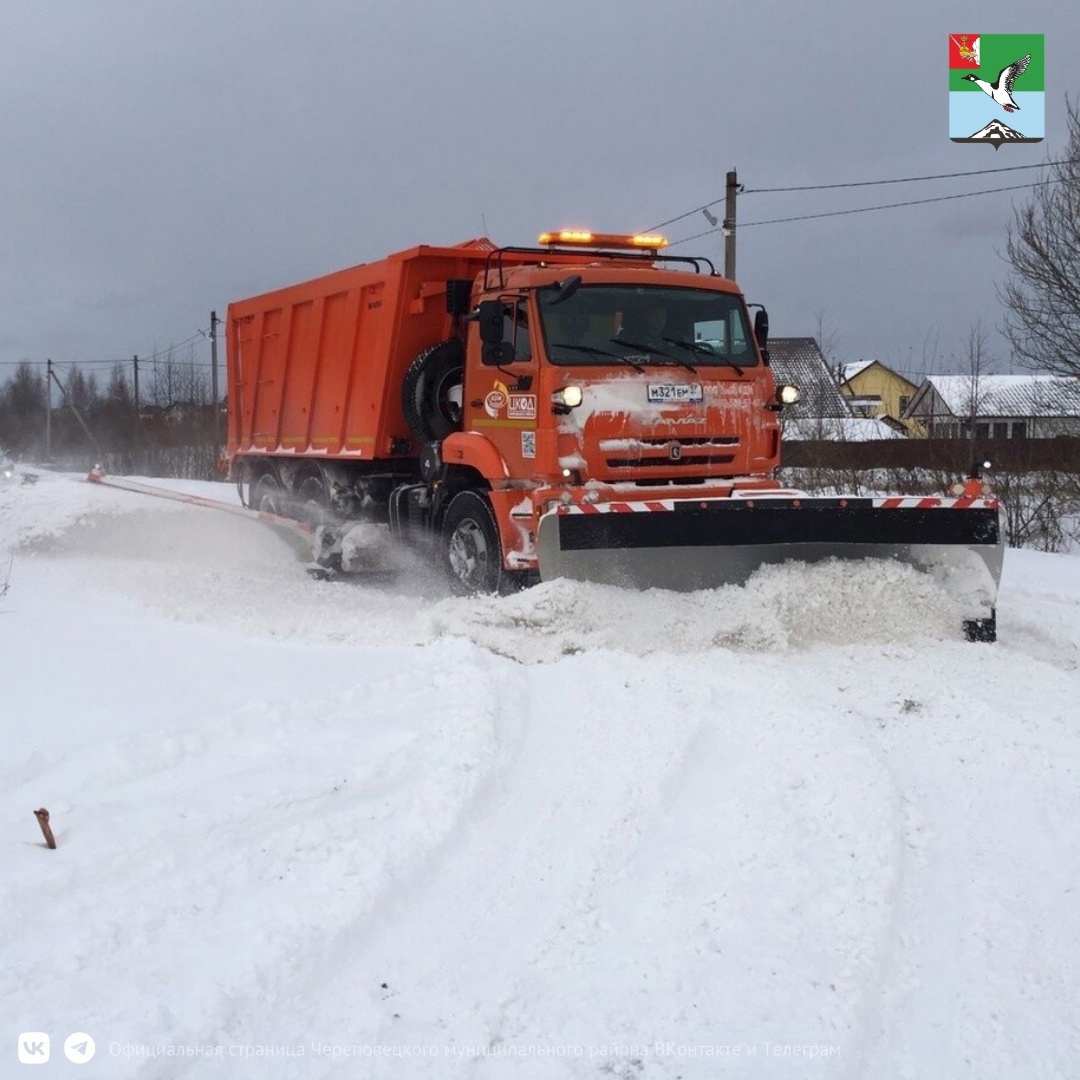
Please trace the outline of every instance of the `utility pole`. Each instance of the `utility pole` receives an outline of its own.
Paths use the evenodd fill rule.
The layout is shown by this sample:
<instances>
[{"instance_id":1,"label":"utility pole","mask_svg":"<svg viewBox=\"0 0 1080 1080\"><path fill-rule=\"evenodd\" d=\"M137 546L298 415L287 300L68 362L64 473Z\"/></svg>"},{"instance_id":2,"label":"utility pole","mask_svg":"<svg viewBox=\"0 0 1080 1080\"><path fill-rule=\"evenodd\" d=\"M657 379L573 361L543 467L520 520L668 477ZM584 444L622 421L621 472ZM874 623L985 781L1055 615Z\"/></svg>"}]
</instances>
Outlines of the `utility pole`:
<instances>
[{"instance_id":1,"label":"utility pole","mask_svg":"<svg viewBox=\"0 0 1080 1080\"><path fill-rule=\"evenodd\" d=\"M104 453L100 445L62 383L52 370L50 360L49 365L49 373L60 390L62 399L67 403L87 437L100 456Z\"/></svg>"},{"instance_id":2,"label":"utility pole","mask_svg":"<svg viewBox=\"0 0 1080 1080\"><path fill-rule=\"evenodd\" d=\"M725 263L724 276L730 279L735 279L736 273L736 197L738 189L737 174L733 169L726 174L726 184L725 215L722 227L725 240Z\"/></svg>"},{"instance_id":3,"label":"utility pole","mask_svg":"<svg viewBox=\"0 0 1080 1080\"><path fill-rule=\"evenodd\" d=\"M212 394L213 410L213 430L215 442L219 445L222 443L220 429L220 413L216 327L218 322L216 311L212 311L210 321L211 363Z\"/></svg>"},{"instance_id":4,"label":"utility pole","mask_svg":"<svg viewBox=\"0 0 1080 1080\"><path fill-rule=\"evenodd\" d=\"M52 362L50 357L47 361L47 369L45 385L46 422L45 429L45 459L47 463L52 461L51 437L52 417L51 395L52 391Z\"/></svg>"},{"instance_id":5,"label":"utility pole","mask_svg":"<svg viewBox=\"0 0 1080 1080\"><path fill-rule=\"evenodd\" d=\"M136 419L138 421L140 406L139 369L139 360L137 354L133 356L134 386L134 403Z\"/></svg>"}]
</instances>

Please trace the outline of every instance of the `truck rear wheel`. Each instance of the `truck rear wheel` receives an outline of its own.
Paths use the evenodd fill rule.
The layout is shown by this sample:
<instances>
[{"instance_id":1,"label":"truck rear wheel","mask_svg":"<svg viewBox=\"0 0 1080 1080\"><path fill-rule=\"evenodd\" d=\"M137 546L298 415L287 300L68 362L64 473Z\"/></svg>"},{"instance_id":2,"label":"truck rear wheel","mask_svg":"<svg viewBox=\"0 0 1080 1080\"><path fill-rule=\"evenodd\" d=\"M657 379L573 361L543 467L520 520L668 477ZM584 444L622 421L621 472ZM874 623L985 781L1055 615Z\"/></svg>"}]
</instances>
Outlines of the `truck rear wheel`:
<instances>
[{"instance_id":1,"label":"truck rear wheel","mask_svg":"<svg viewBox=\"0 0 1080 1080\"><path fill-rule=\"evenodd\" d=\"M462 397L464 358L464 345L460 339L454 338L431 347L417 356L406 371L403 382L402 402L406 420L416 436L424 441L438 441L460 428L462 420Z\"/></svg>"},{"instance_id":2,"label":"truck rear wheel","mask_svg":"<svg viewBox=\"0 0 1080 1080\"><path fill-rule=\"evenodd\" d=\"M251 488L250 499L250 507L260 512L278 515L283 515L283 490L279 481L272 473L265 473L254 482Z\"/></svg>"},{"instance_id":3,"label":"truck rear wheel","mask_svg":"<svg viewBox=\"0 0 1080 1080\"><path fill-rule=\"evenodd\" d=\"M301 482L297 489L297 495L300 505L300 518L314 529L324 523L328 512L328 498L325 484L319 476L310 475Z\"/></svg>"},{"instance_id":4,"label":"truck rear wheel","mask_svg":"<svg viewBox=\"0 0 1080 1080\"><path fill-rule=\"evenodd\" d=\"M453 497L447 509L442 530L443 546L448 572L455 591L464 594L500 592L508 583L509 576L503 569L501 544L493 512L487 499L475 491L462 491Z\"/></svg>"}]
</instances>

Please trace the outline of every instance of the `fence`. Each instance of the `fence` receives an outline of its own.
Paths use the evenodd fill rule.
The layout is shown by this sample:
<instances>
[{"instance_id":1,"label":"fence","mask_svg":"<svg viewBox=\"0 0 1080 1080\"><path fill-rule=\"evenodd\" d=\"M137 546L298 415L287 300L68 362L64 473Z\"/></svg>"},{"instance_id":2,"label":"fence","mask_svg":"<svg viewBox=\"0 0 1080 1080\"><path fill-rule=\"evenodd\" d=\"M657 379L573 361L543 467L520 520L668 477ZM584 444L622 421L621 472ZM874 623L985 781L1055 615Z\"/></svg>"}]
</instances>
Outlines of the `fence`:
<instances>
[{"instance_id":1,"label":"fence","mask_svg":"<svg viewBox=\"0 0 1080 1080\"><path fill-rule=\"evenodd\" d=\"M1043 440L1007 440L975 442L956 440L891 440L859 443L815 442L785 443L781 478L784 483L813 493L847 492L853 494L892 492L903 494L941 494L968 472L973 462L991 462L987 480L1004 507L1007 543L1011 546L1058 552L1080 548L1080 438L1061 437Z\"/></svg>"},{"instance_id":2,"label":"fence","mask_svg":"<svg viewBox=\"0 0 1080 1080\"><path fill-rule=\"evenodd\" d=\"M859 442L822 441L784 442L783 463L785 467L810 468L816 467L850 469L918 469L965 474L972 462L989 460L997 471L1027 472L1051 469L1080 472L1080 437L1058 437L1049 439L963 440L943 439L900 439Z\"/></svg>"}]
</instances>

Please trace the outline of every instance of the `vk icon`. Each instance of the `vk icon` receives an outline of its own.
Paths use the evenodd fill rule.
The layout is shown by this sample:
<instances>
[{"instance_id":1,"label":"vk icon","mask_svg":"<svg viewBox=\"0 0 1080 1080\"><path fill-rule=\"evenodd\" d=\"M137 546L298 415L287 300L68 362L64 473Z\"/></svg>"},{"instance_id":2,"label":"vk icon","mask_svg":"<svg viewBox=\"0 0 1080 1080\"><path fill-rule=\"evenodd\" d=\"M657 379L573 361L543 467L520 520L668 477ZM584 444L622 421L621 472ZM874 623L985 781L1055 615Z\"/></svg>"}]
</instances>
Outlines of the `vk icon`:
<instances>
[{"instance_id":1,"label":"vk icon","mask_svg":"<svg viewBox=\"0 0 1080 1080\"><path fill-rule=\"evenodd\" d=\"M28 1032L20 1035L18 1042L18 1057L20 1062L24 1064L43 1064L48 1062L50 1053L50 1042L48 1033L38 1032Z\"/></svg>"}]
</instances>

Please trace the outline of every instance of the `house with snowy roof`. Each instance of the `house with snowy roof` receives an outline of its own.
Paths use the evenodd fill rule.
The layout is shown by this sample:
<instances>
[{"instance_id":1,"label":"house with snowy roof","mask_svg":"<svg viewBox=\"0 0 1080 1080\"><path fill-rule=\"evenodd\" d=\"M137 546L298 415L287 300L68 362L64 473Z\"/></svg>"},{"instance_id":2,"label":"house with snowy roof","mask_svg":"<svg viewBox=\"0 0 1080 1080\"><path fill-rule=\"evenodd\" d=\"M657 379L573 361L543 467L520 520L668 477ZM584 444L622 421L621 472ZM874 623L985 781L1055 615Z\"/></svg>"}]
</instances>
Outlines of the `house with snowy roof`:
<instances>
[{"instance_id":1,"label":"house with snowy roof","mask_svg":"<svg viewBox=\"0 0 1080 1080\"><path fill-rule=\"evenodd\" d=\"M1051 438L1057 436L1080 436L1080 379L1064 376L1028 374L1024 375L937 375L927 377L914 395L903 417L915 423L931 437L958 438L974 436L979 439Z\"/></svg>"},{"instance_id":2,"label":"house with snowy roof","mask_svg":"<svg viewBox=\"0 0 1080 1080\"><path fill-rule=\"evenodd\" d=\"M917 385L877 360L860 361L842 366L839 371L839 388L855 416L877 419L901 432L911 433L912 422L902 420L904 414L917 392Z\"/></svg>"}]
</instances>

